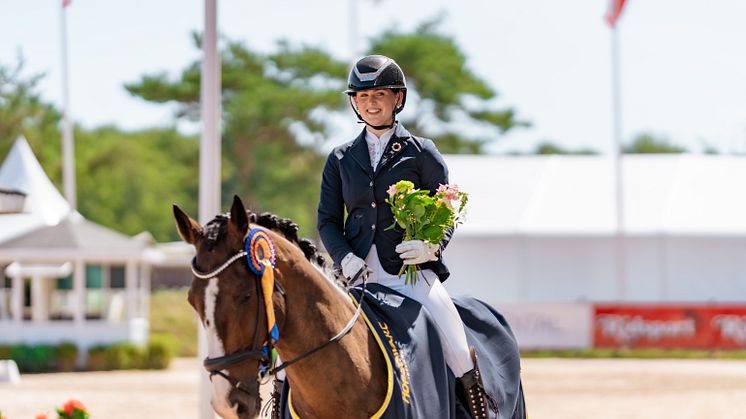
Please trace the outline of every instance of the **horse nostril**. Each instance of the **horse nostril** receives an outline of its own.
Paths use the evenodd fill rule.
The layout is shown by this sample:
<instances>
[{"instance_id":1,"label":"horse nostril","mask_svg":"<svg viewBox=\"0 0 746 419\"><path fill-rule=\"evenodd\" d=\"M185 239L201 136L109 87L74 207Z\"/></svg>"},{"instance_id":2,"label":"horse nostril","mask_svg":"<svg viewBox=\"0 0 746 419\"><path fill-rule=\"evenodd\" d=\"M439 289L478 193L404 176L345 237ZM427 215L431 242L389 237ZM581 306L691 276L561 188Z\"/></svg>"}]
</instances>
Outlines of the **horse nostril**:
<instances>
[{"instance_id":1,"label":"horse nostril","mask_svg":"<svg viewBox=\"0 0 746 419\"><path fill-rule=\"evenodd\" d=\"M247 418L249 417L248 412L248 406L240 402L236 404L236 412L239 418Z\"/></svg>"}]
</instances>

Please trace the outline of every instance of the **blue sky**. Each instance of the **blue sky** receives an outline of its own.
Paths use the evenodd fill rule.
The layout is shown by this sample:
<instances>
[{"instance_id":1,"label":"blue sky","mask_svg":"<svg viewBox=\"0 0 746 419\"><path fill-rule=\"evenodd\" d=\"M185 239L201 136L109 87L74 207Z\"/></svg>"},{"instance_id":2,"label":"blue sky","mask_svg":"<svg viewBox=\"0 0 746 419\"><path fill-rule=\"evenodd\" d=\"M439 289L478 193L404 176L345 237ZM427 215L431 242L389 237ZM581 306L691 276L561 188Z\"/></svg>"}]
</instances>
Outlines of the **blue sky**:
<instances>
[{"instance_id":1,"label":"blue sky","mask_svg":"<svg viewBox=\"0 0 746 419\"><path fill-rule=\"evenodd\" d=\"M357 0L358 51L363 50L367 39L391 27L407 31L427 19L443 13L442 31L453 36L465 52L472 69L500 93L496 106L514 106L520 118L533 122L533 128L514 131L501 139L491 151L530 150L541 140L550 140L568 148L586 147L607 152L612 145L609 31L603 20L607 0L493 0L427 1ZM628 140L642 131L665 136L695 152L708 145L724 152L746 152L746 54L742 53L746 32L746 2L735 0L665 0L649 1L629 0L619 28L621 53L623 137ZM121 85L144 74L165 71L173 75L200 55L191 45L190 31L203 28L202 0L110 1L74 0L68 11L71 111L74 120L89 127L109 123L131 129L172 123L170 108L148 104L130 96ZM350 0L277 0L270 2L218 0L220 32L261 51L271 51L278 39L315 44L344 60L352 57ZM13 63L20 47L27 62L26 74L45 72L47 77L41 86L45 99L60 103L60 0L0 0L0 63ZM358 129L351 115L348 123L344 120L336 134L341 142Z\"/></svg>"}]
</instances>

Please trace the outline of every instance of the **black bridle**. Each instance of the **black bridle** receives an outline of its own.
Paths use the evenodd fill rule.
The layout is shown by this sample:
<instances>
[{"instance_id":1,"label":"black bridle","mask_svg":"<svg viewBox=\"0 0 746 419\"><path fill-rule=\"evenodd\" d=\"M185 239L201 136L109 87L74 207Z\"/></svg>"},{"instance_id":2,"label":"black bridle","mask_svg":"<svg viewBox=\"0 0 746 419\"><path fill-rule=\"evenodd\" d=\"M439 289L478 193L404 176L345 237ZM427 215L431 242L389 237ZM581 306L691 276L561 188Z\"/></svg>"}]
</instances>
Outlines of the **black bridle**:
<instances>
[{"instance_id":1,"label":"black bridle","mask_svg":"<svg viewBox=\"0 0 746 419\"><path fill-rule=\"evenodd\" d=\"M260 347L259 341L262 319L261 311L264 306L264 299L259 280L255 281L259 300L257 305L258 309L255 332L251 348L237 351L223 356L211 358L207 356L203 362L204 367L210 375L210 380L215 375L219 375L230 383L232 387L244 392L253 397L258 397L258 385L256 391L246 387L243 383L223 371L240 364L253 360L259 360L259 368L256 381L259 385L265 377L272 376L288 367L338 341L350 331L359 316L364 298L367 279L367 270L364 266L348 283L353 284L362 274L362 292L355 313L348 323L339 333L322 344L308 351L289 361L285 361L279 366L274 366L272 362L272 353L274 346L270 341L264 342ZM194 276L199 279L208 280L216 277L236 261L248 255L247 251L241 251L229 259L218 268L208 273L201 272L196 266L196 256L191 263L191 269ZM275 287L285 299L285 291L281 284L275 278Z\"/></svg>"}]
</instances>

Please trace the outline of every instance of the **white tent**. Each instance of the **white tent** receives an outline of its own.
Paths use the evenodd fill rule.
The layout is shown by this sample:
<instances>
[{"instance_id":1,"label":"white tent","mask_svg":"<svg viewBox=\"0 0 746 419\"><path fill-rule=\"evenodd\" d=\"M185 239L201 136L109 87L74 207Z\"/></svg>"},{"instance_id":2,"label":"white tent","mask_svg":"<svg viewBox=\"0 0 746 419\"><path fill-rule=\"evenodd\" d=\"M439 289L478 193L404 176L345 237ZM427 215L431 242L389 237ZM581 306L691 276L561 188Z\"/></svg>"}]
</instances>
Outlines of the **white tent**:
<instances>
[{"instance_id":1,"label":"white tent","mask_svg":"<svg viewBox=\"0 0 746 419\"><path fill-rule=\"evenodd\" d=\"M54 186L45 173L32 151L28 143L24 138L20 137L15 142L0 168L0 185L9 190L17 191L25 194L25 202L22 212L17 214L4 214L0 219L0 242L44 225L52 225L57 223L70 213L70 207Z\"/></svg>"},{"instance_id":2,"label":"white tent","mask_svg":"<svg viewBox=\"0 0 746 419\"><path fill-rule=\"evenodd\" d=\"M624 189L624 220L621 257L626 271L620 278L616 273L616 222L612 160L604 156L446 156L451 181L470 194L467 219L457 230L445 256L453 278L445 284L454 293L478 294L493 303L520 302L633 301L730 301L742 299L746 292L746 196L742 191L742 182L746 177L746 156L679 155L627 155L623 157Z\"/></svg>"}]
</instances>

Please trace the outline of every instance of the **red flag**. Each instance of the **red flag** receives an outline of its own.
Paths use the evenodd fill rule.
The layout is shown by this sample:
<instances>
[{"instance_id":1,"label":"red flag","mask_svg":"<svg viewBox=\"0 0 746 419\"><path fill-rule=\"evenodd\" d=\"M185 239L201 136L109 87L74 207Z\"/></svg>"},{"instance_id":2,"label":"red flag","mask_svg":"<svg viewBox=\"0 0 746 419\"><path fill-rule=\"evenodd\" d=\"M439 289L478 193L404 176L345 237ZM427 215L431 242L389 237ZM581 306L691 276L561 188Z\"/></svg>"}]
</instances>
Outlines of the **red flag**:
<instances>
[{"instance_id":1,"label":"red flag","mask_svg":"<svg viewBox=\"0 0 746 419\"><path fill-rule=\"evenodd\" d=\"M614 28L616 27L616 23L622 13L626 0L609 0L609 7L606 14L605 19L607 23L610 27Z\"/></svg>"},{"instance_id":2,"label":"red flag","mask_svg":"<svg viewBox=\"0 0 746 419\"><path fill-rule=\"evenodd\" d=\"M72 2L72 0L63 0L63 8L69 6Z\"/></svg>"}]
</instances>

